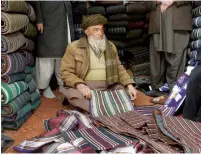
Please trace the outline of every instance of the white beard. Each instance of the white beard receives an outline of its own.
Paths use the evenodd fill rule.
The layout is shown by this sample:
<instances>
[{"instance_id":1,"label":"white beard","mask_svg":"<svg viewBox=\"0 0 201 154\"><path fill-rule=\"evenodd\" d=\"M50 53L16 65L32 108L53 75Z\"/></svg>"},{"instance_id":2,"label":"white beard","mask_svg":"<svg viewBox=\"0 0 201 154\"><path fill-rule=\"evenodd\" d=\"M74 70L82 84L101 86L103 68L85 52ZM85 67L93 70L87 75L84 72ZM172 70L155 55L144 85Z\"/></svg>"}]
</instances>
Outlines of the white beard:
<instances>
[{"instance_id":1,"label":"white beard","mask_svg":"<svg viewBox=\"0 0 201 154\"><path fill-rule=\"evenodd\" d=\"M91 48L94 52L97 57L100 58L105 51L106 49L106 39L105 35L103 39L98 39L91 36L92 37L88 37L88 41Z\"/></svg>"}]
</instances>

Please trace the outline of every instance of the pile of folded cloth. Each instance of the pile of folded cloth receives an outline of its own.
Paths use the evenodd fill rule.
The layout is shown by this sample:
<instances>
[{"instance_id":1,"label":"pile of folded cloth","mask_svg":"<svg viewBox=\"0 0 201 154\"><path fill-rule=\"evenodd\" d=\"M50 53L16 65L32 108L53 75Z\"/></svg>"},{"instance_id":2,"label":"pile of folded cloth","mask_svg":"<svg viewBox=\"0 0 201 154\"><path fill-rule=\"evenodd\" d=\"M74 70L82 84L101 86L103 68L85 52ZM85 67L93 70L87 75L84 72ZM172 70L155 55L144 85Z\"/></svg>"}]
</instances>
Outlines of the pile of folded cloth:
<instances>
[{"instance_id":1,"label":"pile of folded cloth","mask_svg":"<svg viewBox=\"0 0 201 154\"><path fill-rule=\"evenodd\" d=\"M150 71L149 58L149 44L148 33L149 15L149 11L146 6L144 2L131 2L124 4L117 2L101 2L101 3L97 1L88 8L87 13L90 14L101 14L108 18L108 23L105 29L105 33L107 38L113 43L114 43L117 48L120 59L125 68L133 71L134 79L137 84L141 84L143 83L150 84L150 76L149 69ZM134 68L136 67L140 69L141 66L143 66L143 69L139 75L135 74ZM146 72L143 74L142 72Z\"/></svg>"},{"instance_id":2,"label":"pile of folded cloth","mask_svg":"<svg viewBox=\"0 0 201 154\"><path fill-rule=\"evenodd\" d=\"M192 14L193 19L192 20L193 30L191 34L190 45L191 50L192 51L188 52L189 59L190 59L188 63L191 66L200 65L201 63L201 2L199 1L193 1L192 4L193 7Z\"/></svg>"},{"instance_id":3,"label":"pile of folded cloth","mask_svg":"<svg viewBox=\"0 0 201 154\"><path fill-rule=\"evenodd\" d=\"M35 47L33 40L37 34L37 30L34 24L36 18L34 10L32 6L28 3L24 1L1 1L1 8L2 12L1 17L2 24L1 33L1 45L2 43L1 52L2 54L1 59L1 117L4 119L2 123L3 128L12 129L18 129L29 117L36 108L40 105L41 101L40 94L37 87L35 80L34 74L35 66L35 60L33 54Z\"/></svg>"}]
</instances>

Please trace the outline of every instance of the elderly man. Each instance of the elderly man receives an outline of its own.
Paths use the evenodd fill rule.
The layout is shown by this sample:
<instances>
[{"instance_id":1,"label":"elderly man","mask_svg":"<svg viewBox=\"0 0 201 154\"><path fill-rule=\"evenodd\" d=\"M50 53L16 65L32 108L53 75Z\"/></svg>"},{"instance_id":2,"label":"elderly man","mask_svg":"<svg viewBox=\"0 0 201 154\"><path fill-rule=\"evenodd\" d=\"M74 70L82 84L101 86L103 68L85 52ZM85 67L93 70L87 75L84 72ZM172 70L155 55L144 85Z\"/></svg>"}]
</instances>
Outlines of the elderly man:
<instances>
[{"instance_id":1,"label":"elderly man","mask_svg":"<svg viewBox=\"0 0 201 154\"><path fill-rule=\"evenodd\" d=\"M123 88L123 85L127 90L130 97L133 101L137 96L137 91L133 86L134 82L127 73L124 67L122 66L118 56L117 50L113 43L107 40L104 33L104 24L107 24L107 19L103 16L99 14L92 15L83 16L82 23L83 28L85 31L86 37L84 37L79 40L75 41L68 45L66 52L62 60L60 72L61 72L61 77L67 87L63 92L63 93L71 104L84 110L89 112L89 101L91 97L91 89L102 90L111 90Z\"/></svg>"}]
</instances>

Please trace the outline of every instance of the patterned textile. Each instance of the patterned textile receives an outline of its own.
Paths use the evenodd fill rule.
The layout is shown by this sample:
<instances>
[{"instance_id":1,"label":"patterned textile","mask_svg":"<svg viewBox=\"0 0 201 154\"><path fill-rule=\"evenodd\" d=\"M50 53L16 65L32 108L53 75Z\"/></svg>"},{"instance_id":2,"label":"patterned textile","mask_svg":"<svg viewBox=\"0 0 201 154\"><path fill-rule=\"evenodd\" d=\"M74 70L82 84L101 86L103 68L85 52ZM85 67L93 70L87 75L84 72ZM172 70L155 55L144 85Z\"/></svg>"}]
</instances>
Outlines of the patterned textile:
<instances>
[{"instance_id":1,"label":"patterned textile","mask_svg":"<svg viewBox=\"0 0 201 154\"><path fill-rule=\"evenodd\" d=\"M201 48L201 40L195 40L197 41L192 41L190 44L191 49L196 50Z\"/></svg>"},{"instance_id":2,"label":"patterned textile","mask_svg":"<svg viewBox=\"0 0 201 154\"><path fill-rule=\"evenodd\" d=\"M146 75L137 75L139 76L134 76L134 78L133 78L136 83L136 84L140 85L141 84L151 84L151 81L150 76Z\"/></svg>"},{"instance_id":3,"label":"patterned textile","mask_svg":"<svg viewBox=\"0 0 201 154\"><path fill-rule=\"evenodd\" d=\"M201 17L196 17L198 18L194 18L193 17L192 22L193 27L197 28L201 28Z\"/></svg>"},{"instance_id":4,"label":"patterned textile","mask_svg":"<svg viewBox=\"0 0 201 154\"><path fill-rule=\"evenodd\" d=\"M128 25L128 21L108 21L108 27L127 27Z\"/></svg>"},{"instance_id":5,"label":"patterned textile","mask_svg":"<svg viewBox=\"0 0 201 154\"><path fill-rule=\"evenodd\" d=\"M15 98L20 94L27 90L28 88L28 87L27 83L26 83L22 81L17 81L19 82L15 82L11 84L7 84L3 82L1 82L1 92L3 95L3 100L1 101L2 105L5 104L6 104L11 101Z\"/></svg>"},{"instance_id":6,"label":"patterned textile","mask_svg":"<svg viewBox=\"0 0 201 154\"><path fill-rule=\"evenodd\" d=\"M12 116L8 115L4 117L4 122L12 122L17 121L24 117L24 116L30 112L31 112L31 111L33 108L31 104L27 102L20 110L19 109L15 115L10 115Z\"/></svg>"},{"instance_id":7,"label":"patterned textile","mask_svg":"<svg viewBox=\"0 0 201 154\"><path fill-rule=\"evenodd\" d=\"M98 117L103 115L112 116L119 113L127 112L133 110L134 110L132 103L128 95L125 90L106 91L101 91L91 90L92 97L90 101L90 112L92 117Z\"/></svg>"},{"instance_id":8,"label":"patterned textile","mask_svg":"<svg viewBox=\"0 0 201 154\"><path fill-rule=\"evenodd\" d=\"M38 100L35 102L31 104L32 108L32 110L36 110L39 106L41 104L41 100L42 99Z\"/></svg>"},{"instance_id":9,"label":"patterned textile","mask_svg":"<svg viewBox=\"0 0 201 154\"><path fill-rule=\"evenodd\" d=\"M20 48L25 42L26 41L24 36L23 34L19 32L16 32L11 34L5 35L1 35L1 52L4 53L8 53L13 52Z\"/></svg>"},{"instance_id":10,"label":"patterned textile","mask_svg":"<svg viewBox=\"0 0 201 154\"><path fill-rule=\"evenodd\" d=\"M25 41L24 45L22 46L21 47L22 50L25 50L30 52L34 50L35 48L34 42L30 39L26 38Z\"/></svg>"},{"instance_id":11,"label":"patterned textile","mask_svg":"<svg viewBox=\"0 0 201 154\"><path fill-rule=\"evenodd\" d=\"M92 14L101 14L105 16L106 14L105 8L101 6L93 6L87 9L87 14L91 15Z\"/></svg>"},{"instance_id":12,"label":"patterned textile","mask_svg":"<svg viewBox=\"0 0 201 154\"><path fill-rule=\"evenodd\" d=\"M3 106L2 105L2 110L4 110L4 112L0 113L3 115L1 116L9 115L13 115L18 111L27 103L28 103L28 102L31 98L30 94L26 91L24 92L18 96L13 100L9 103Z\"/></svg>"},{"instance_id":13,"label":"patterned textile","mask_svg":"<svg viewBox=\"0 0 201 154\"><path fill-rule=\"evenodd\" d=\"M26 62L25 57L21 54L17 52L9 54L2 54L1 57L1 71L2 75L9 75L9 74L21 72L25 70Z\"/></svg>"},{"instance_id":14,"label":"patterned textile","mask_svg":"<svg viewBox=\"0 0 201 154\"><path fill-rule=\"evenodd\" d=\"M128 28L131 29L139 29L137 28L141 29L144 29L145 25L144 21L138 21L134 22L128 22Z\"/></svg>"},{"instance_id":15,"label":"patterned textile","mask_svg":"<svg viewBox=\"0 0 201 154\"><path fill-rule=\"evenodd\" d=\"M131 30L127 32L126 37L126 39L130 40L133 39L137 39L142 38L143 34L143 29L134 29L136 30Z\"/></svg>"},{"instance_id":16,"label":"patterned textile","mask_svg":"<svg viewBox=\"0 0 201 154\"><path fill-rule=\"evenodd\" d=\"M18 14L10 14L2 12L1 17L1 33L4 34L12 33L17 31L25 27L29 22L29 20L27 16L26 15Z\"/></svg>"},{"instance_id":17,"label":"patterned textile","mask_svg":"<svg viewBox=\"0 0 201 154\"><path fill-rule=\"evenodd\" d=\"M194 28L191 34L191 39L193 40L197 40L201 39L201 28L196 28L195 30Z\"/></svg>"},{"instance_id":18,"label":"patterned textile","mask_svg":"<svg viewBox=\"0 0 201 154\"><path fill-rule=\"evenodd\" d=\"M31 81L27 83L28 85L28 92L31 93L36 91L37 90L37 86L36 82L32 79Z\"/></svg>"},{"instance_id":19,"label":"patterned textile","mask_svg":"<svg viewBox=\"0 0 201 154\"><path fill-rule=\"evenodd\" d=\"M5 134L1 134L1 152L5 152L7 148L11 146L14 142L15 141L6 135Z\"/></svg>"},{"instance_id":20,"label":"patterned textile","mask_svg":"<svg viewBox=\"0 0 201 154\"><path fill-rule=\"evenodd\" d=\"M23 116L20 120L12 122L4 122L2 123L4 128L17 130L18 129L22 126L25 122L32 114L30 111L27 115Z\"/></svg>"},{"instance_id":21,"label":"patterned textile","mask_svg":"<svg viewBox=\"0 0 201 154\"><path fill-rule=\"evenodd\" d=\"M116 115L111 117L106 116L102 116L95 119L97 120L103 124L103 125L111 130L116 133L121 134L126 134L133 137L137 138L145 142L151 146L154 150L160 153L164 153L183 152L181 145L175 142L168 137L159 132L153 118L144 116L139 113L135 111L131 111L125 113ZM172 147L171 145L172 143L175 143Z\"/></svg>"},{"instance_id":22,"label":"patterned textile","mask_svg":"<svg viewBox=\"0 0 201 154\"><path fill-rule=\"evenodd\" d=\"M33 104L33 103L38 101L39 99L40 101L40 92L38 91L36 91L30 94L31 99L30 97L30 100L31 104Z\"/></svg>"},{"instance_id":23,"label":"patterned textile","mask_svg":"<svg viewBox=\"0 0 201 154\"><path fill-rule=\"evenodd\" d=\"M192 4L193 8L197 8L195 7L201 6L201 1L192 1Z\"/></svg>"},{"instance_id":24,"label":"patterned textile","mask_svg":"<svg viewBox=\"0 0 201 154\"><path fill-rule=\"evenodd\" d=\"M37 34L37 29L36 28L32 23L28 23L28 25L22 29L22 32L25 36L30 37L35 37Z\"/></svg>"},{"instance_id":25,"label":"patterned textile","mask_svg":"<svg viewBox=\"0 0 201 154\"><path fill-rule=\"evenodd\" d=\"M32 54L26 51L22 50L20 52L26 59L26 65L32 66L36 65L35 64L34 58Z\"/></svg>"},{"instance_id":26,"label":"patterned textile","mask_svg":"<svg viewBox=\"0 0 201 154\"><path fill-rule=\"evenodd\" d=\"M18 81L24 81L26 76L26 74L24 73L13 73L15 74L5 75L1 76L1 77L2 82L4 82L8 84Z\"/></svg>"},{"instance_id":27,"label":"patterned textile","mask_svg":"<svg viewBox=\"0 0 201 154\"><path fill-rule=\"evenodd\" d=\"M111 6L106 8L107 15L117 14L124 13L126 9L124 5L118 5L114 6Z\"/></svg>"},{"instance_id":28,"label":"patterned textile","mask_svg":"<svg viewBox=\"0 0 201 154\"><path fill-rule=\"evenodd\" d=\"M112 28L108 28L107 31L108 34L113 34L122 35L126 34L126 28L124 27L114 27Z\"/></svg>"},{"instance_id":29,"label":"patterned textile","mask_svg":"<svg viewBox=\"0 0 201 154\"><path fill-rule=\"evenodd\" d=\"M35 22L36 21L36 17L35 12L32 6L27 3L29 9L28 10L27 15L30 21Z\"/></svg>"},{"instance_id":30,"label":"patterned textile","mask_svg":"<svg viewBox=\"0 0 201 154\"><path fill-rule=\"evenodd\" d=\"M201 15L201 6L197 7L192 10L192 16L195 17L200 17Z\"/></svg>"},{"instance_id":31,"label":"patterned textile","mask_svg":"<svg viewBox=\"0 0 201 154\"><path fill-rule=\"evenodd\" d=\"M145 62L140 64L135 65L132 63L133 62L129 60L129 63L130 61L132 68L131 66L132 71L133 69L134 75L138 76L136 75L144 75L142 74L146 75L144 74L149 75L150 75L150 63L149 62Z\"/></svg>"},{"instance_id":32,"label":"patterned textile","mask_svg":"<svg viewBox=\"0 0 201 154\"><path fill-rule=\"evenodd\" d=\"M26 2L24 1L18 1L20 2L14 1L2 0L1 3L1 9L3 12L7 12L22 13L27 13L28 11L28 7Z\"/></svg>"},{"instance_id":33,"label":"patterned textile","mask_svg":"<svg viewBox=\"0 0 201 154\"><path fill-rule=\"evenodd\" d=\"M25 78L25 82L27 83L30 82L33 78L32 74L27 74Z\"/></svg>"},{"instance_id":34,"label":"patterned textile","mask_svg":"<svg viewBox=\"0 0 201 154\"><path fill-rule=\"evenodd\" d=\"M128 13L137 14L143 14L147 13L148 9L147 11L147 8L146 8L144 3L142 3L136 2L138 3L133 3L127 4L126 8L126 12Z\"/></svg>"},{"instance_id":35,"label":"patterned textile","mask_svg":"<svg viewBox=\"0 0 201 154\"><path fill-rule=\"evenodd\" d=\"M34 67L28 66L27 65L24 72L27 74L29 74L33 72Z\"/></svg>"},{"instance_id":36,"label":"patterned textile","mask_svg":"<svg viewBox=\"0 0 201 154\"><path fill-rule=\"evenodd\" d=\"M134 47L137 46L142 45L144 40L142 38L138 39L132 40L126 43L126 48Z\"/></svg>"},{"instance_id":37,"label":"patterned textile","mask_svg":"<svg viewBox=\"0 0 201 154\"><path fill-rule=\"evenodd\" d=\"M122 14L118 14L116 15L112 15L108 17L108 20L111 21L123 21L121 20L126 21L124 20L131 21L137 21L142 20L146 17L143 15L134 15Z\"/></svg>"},{"instance_id":38,"label":"patterned textile","mask_svg":"<svg viewBox=\"0 0 201 154\"><path fill-rule=\"evenodd\" d=\"M126 44L124 42L115 40L109 40L118 48L125 48L126 46Z\"/></svg>"},{"instance_id":39,"label":"patterned textile","mask_svg":"<svg viewBox=\"0 0 201 154\"><path fill-rule=\"evenodd\" d=\"M194 50L189 53L189 56L192 60L197 61L201 61L201 49L197 49L199 50Z\"/></svg>"}]
</instances>

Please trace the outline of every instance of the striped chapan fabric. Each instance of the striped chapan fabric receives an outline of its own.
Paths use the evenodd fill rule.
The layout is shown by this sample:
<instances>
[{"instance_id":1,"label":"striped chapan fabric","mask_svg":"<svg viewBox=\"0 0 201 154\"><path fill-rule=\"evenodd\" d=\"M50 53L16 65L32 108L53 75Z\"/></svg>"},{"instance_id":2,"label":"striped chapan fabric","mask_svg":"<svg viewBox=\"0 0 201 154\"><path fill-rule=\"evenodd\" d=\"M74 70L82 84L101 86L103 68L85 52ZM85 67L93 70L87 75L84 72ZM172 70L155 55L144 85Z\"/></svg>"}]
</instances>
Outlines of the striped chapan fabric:
<instances>
[{"instance_id":1,"label":"striped chapan fabric","mask_svg":"<svg viewBox=\"0 0 201 154\"><path fill-rule=\"evenodd\" d=\"M201 6L197 7L192 10L192 16L195 17L200 17L201 15Z\"/></svg>"},{"instance_id":2,"label":"striped chapan fabric","mask_svg":"<svg viewBox=\"0 0 201 154\"><path fill-rule=\"evenodd\" d=\"M28 103L28 102L31 98L30 94L26 91L24 92L18 96L13 100L9 103L8 104L1 107L4 112L0 113L2 114L2 116L8 115L12 115L14 114L19 110L27 103Z\"/></svg>"},{"instance_id":3,"label":"striped chapan fabric","mask_svg":"<svg viewBox=\"0 0 201 154\"><path fill-rule=\"evenodd\" d=\"M198 18L194 18L193 17L192 22L193 27L197 28L201 28L201 17L196 17Z\"/></svg>"},{"instance_id":4,"label":"striped chapan fabric","mask_svg":"<svg viewBox=\"0 0 201 154\"><path fill-rule=\"evenodd\" d=\"M33 53L28 52L24 50L20 51L20 53L24 56L26 60L26 64L30 66L34 66L35 62L34 64L34 58L32 54Z\"/></svg>"},{"instance_id":5,"label":"striped chapan fabric","mask_svg":"<svg viewBox=\"0 0 201 154\"><path fill-rule=\"evenodd\" d=\"M4 12L10 12L21 13L23 14L28 12L28 7L26 2L24 1L14 1L2 0L1 3L1 10Z\"/></svg>"},{"instance_id":6,"label":"striped chapan fabric","mask_svg":"<svg viewBox=\"0 0 201 154\"><path fill-rule=\"evenodd\" d=\"M40 98L40 92L38 91L34 91L36 92L30 93L31 99L30 100L31 104L39 100L40 100L41 96Z\"/></svg>"},{"instance_id":7,"label":"striped chapan fabric","mask_svg":"<svg viewBox=\"0 0 201 154\"><path fill-rule=\"evenodd\" d=\"M37 90L37 86L36 82L32 79L31 81L27 83L28 85L28 92L31 93L35 92Z\"/></svg>"},{"instance_id":8,"label":"striped chapan fabric","mask_svg":"<svg viewBox=\"0 0 201 154\"><path fill-rule=\"evenodd\" d=\"M116 114L130 111L134 110L134 108L130 99L128 95L125 90L106 91L101 91L91 90L92 97L90 101L90 112L92 117L98 117L103 115L112 116Z\"/></svg>"},{"instance_id":9,"label":"striped chapan fabric","mask_svg":"<svg viewBox=\"0 0 201 154\"><path fill-rule=\"evenodd\" d=\"M193 40L197 40L201 39L201 28L196 28L195 30L194 28L191 34L191 39Z\"/></svg>"},{"instance_id":10,"label":"striped chapan fabric","mask_svg":"<svg viewBox=\"0 0 201 154\"><path fill-rule=\"evenodd\" d=\"M195 40L197 41L192 41L190 44L191 49L196 50L201 48L201 40Z\"/></svg>"},{"instance_id":11,"label":"striped chapan fabric","mask_svg":"<svg viewBox=\"0 0 201 154\"><path fill-rule=\"evenodd\" d=\"M24 73L13 73L15 74L5 75L1 76L1 77L2 82L4 82L8 84L18 81L24 81L26 76L26 74Z\"/></svg>"},{"instance_id":12,"label":"striped chapan fabric","mask_svg":"<svg viewBox=\"0 0 201 154\"><path fill-rule=\"evenodd\" d=\"M3 82L1 82L1 92L3 95L3 100L1 102L2 104L6 104L11 101L15 98L20 94L27 90L28 88L28 87L27 83L26 83L22 81L17 81L19 82L15 82L11 84L7 84Z\"/></svg>"}]
</instances>

